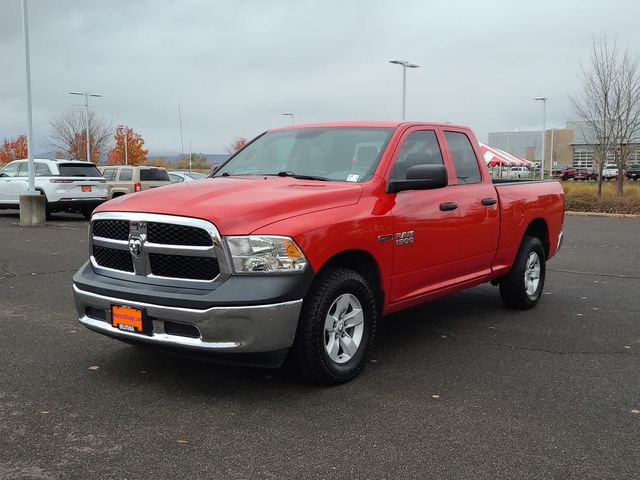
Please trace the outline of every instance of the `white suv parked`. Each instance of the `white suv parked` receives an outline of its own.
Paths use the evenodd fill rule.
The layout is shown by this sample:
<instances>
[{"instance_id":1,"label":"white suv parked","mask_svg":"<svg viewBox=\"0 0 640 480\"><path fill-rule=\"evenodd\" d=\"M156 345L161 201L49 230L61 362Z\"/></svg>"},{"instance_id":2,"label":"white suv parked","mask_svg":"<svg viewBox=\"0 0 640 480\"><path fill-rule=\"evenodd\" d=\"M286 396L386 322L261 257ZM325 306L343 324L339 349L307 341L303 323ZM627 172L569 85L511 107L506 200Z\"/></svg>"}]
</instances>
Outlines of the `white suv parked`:
<instances>
[{"instance_id":1,"label":"white suv parked","mask_svg":"<svg viewBox=\"0 0 640 480\"><path fill-rule=\"evenodd\" d=\"M91 217L92 210L107 199L107 189L105 179L93 163L84 161L72 160L60 160L34 159L35 171L35 189L46 197L47 217L51 212L61 211L80 212L87 218ZM19 209L19 197L28 191L28 160L18 160L10 163L0 170L0 209Z\"/></svg>"}]
</instances>

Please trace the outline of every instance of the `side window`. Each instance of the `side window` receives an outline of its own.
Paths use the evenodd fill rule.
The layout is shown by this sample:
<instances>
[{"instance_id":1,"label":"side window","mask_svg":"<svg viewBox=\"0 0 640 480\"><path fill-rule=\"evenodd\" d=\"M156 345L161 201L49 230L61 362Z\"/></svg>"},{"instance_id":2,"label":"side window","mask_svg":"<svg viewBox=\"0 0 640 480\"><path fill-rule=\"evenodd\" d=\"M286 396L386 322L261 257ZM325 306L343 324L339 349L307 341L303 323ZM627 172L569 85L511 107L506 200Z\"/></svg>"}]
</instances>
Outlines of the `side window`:
<instances>
[{"instance_id":1,"label":"side window","mask_svg":"<svg viewBox=\"0 0 640 480\"><path fill-rule=\"evenodd\" d=\"M18 177L28 177L28 162L19 162L18 166L18 170L15 176Z\"/></svg>"},{"instance_id":2,"label":"side window","mask_svg":"<svg viewBox=\"0 0 640 480\"><path fill-rule=\"evenodd\" d=\"M1 170L3 178L4 177L12 177L17 176L20 163L16 162L14 162L7 165Z\"/></svg>"},{"instance_id":3,"label":"side window","mask_svg":"<svg viewBox=\"0 0 640 480\"><path fill-rule=\"evenodd\" d=\"M129 169L121 169L119 175L119 181L131 181L132 179L132 169L128 168Z\"/></svg>"},{"instance_id":4,"label":"side window","mask_svg":"<svg viewBox=\"0 0 640 480\"><path fill-rule=\"evenodd\" d=\"M435 132L431 130L414 131L405 139L402 145L401 150L395 162L391 176L391 180L405 180L407 172L411 166L426 164L442 165L443 161L441 151Z\"/></svg>"},{"instance_id":5,"label":"side window","mask_svg":"<svg viewBox=\"0 0 640 480\"><path fill-rule=\"evenodd\" d=\"M477 159L471 144L468 138L465 134L456 132L445 132L445 137L453 158L456 171L457 183L462 184L477 183L481 182L481 174Z\"/></svg>"},{"instance_id":6,"label":"side window","mask_svg":"<svg viewBox=\"0 0 640 480\"><path fill-rule=\"evenodd\" d=\"M40 177L51 176L51 171L48 165L43 163L36 163L35 176L36 176Z\"/></svg>"},{"instance_id":7,"label":"side window","mask_svg":"<svg viewBox=\"0 0 640 480\"><path fill-rule=\"evenodd\" d=\"M180 176L173 174L169 174L170 180L173 183L179 183L184 181L184 179Z\"/></svg>"},{"instance_id":8,"label":"side window","mask_svg":"<svg viewBox=\"0 0 640 480\"><path fill-rule=\"evenodd\" d=\"M116 169L112 168L107 168L103 170L103 175L106 181L111 181L115 180L116 173Z\"/></svg>"}]
</instances>

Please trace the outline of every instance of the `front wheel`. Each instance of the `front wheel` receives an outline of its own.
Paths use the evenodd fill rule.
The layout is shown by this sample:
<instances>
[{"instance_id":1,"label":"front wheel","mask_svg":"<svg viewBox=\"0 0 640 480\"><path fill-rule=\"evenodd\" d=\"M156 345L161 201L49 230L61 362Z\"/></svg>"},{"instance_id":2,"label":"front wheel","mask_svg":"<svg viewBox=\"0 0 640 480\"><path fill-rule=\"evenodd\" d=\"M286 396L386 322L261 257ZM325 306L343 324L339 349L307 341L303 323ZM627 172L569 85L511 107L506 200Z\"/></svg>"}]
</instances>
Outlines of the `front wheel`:
<instances>
[{"instance_id":1,"label":"front wheel","mask_svg":"<svg viewBox=\"0 0 640 480\"><path fill-rule=\"evenodd\" d=\"M511 308L523 310L533 308L538 302L543 291L546 273L546 258L544 248L541 242L537 237L525 236L517 254L510 272L500 280L500 294L505 305Z\"/></svg>"},{"instance_id":2,"label":"front wheel","mask_svg":"<svg viewBox=\"0 0 640 480\"><path fill-rule=\"evenodd\" d=\"M333 385L349 381L356 377L364 366L373 342L378 314L374 294L371 287L364 277L355 271L341 268L331 268L321 273L315 282L304 303L293 347L288 360L302 379L320 384Z\"/></svg>"}]
</instances>

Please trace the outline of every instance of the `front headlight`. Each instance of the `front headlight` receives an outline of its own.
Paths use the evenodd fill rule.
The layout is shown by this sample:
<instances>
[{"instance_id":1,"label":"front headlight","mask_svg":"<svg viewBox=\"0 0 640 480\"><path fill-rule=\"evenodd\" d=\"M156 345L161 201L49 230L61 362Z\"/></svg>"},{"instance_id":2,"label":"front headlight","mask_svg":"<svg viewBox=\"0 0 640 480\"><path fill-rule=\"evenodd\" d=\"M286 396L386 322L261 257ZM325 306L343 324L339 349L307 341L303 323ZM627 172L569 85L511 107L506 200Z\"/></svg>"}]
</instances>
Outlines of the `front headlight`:
<instances>
[{"instance_id":1,"label":"front headlight","mask_svg":"<svg viewBox=\"0 0 640 480\"><path fill-rule=\"evenodd\" d=\"M271 272L284 272L301 271L305 269L307 261L302 252L290 237L253 235L251 236L233 236L225 238L232 259L234 271L238 273Z\"/></svg>"}]
</instances>

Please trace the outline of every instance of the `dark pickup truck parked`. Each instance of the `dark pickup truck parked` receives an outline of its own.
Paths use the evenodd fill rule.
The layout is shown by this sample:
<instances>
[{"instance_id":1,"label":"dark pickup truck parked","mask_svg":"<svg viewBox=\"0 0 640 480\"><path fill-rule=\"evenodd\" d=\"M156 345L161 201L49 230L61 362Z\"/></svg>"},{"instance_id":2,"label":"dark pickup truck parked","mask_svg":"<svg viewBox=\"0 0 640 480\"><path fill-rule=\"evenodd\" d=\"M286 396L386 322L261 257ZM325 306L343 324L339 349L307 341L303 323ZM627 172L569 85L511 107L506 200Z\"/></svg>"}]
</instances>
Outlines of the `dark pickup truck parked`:
<instances>
[{"instance_id":1,"label":"dark pickup truck parked","mask_svg":"<svg viewBox=\"0 0 640 480\"><path fill-rule=\"evenodd\" d=\"M629 165L626 171L625 175L627 179L636 181L640 179L640 164L631 164L633 165Z\"/></svg>"}]
</instances>

